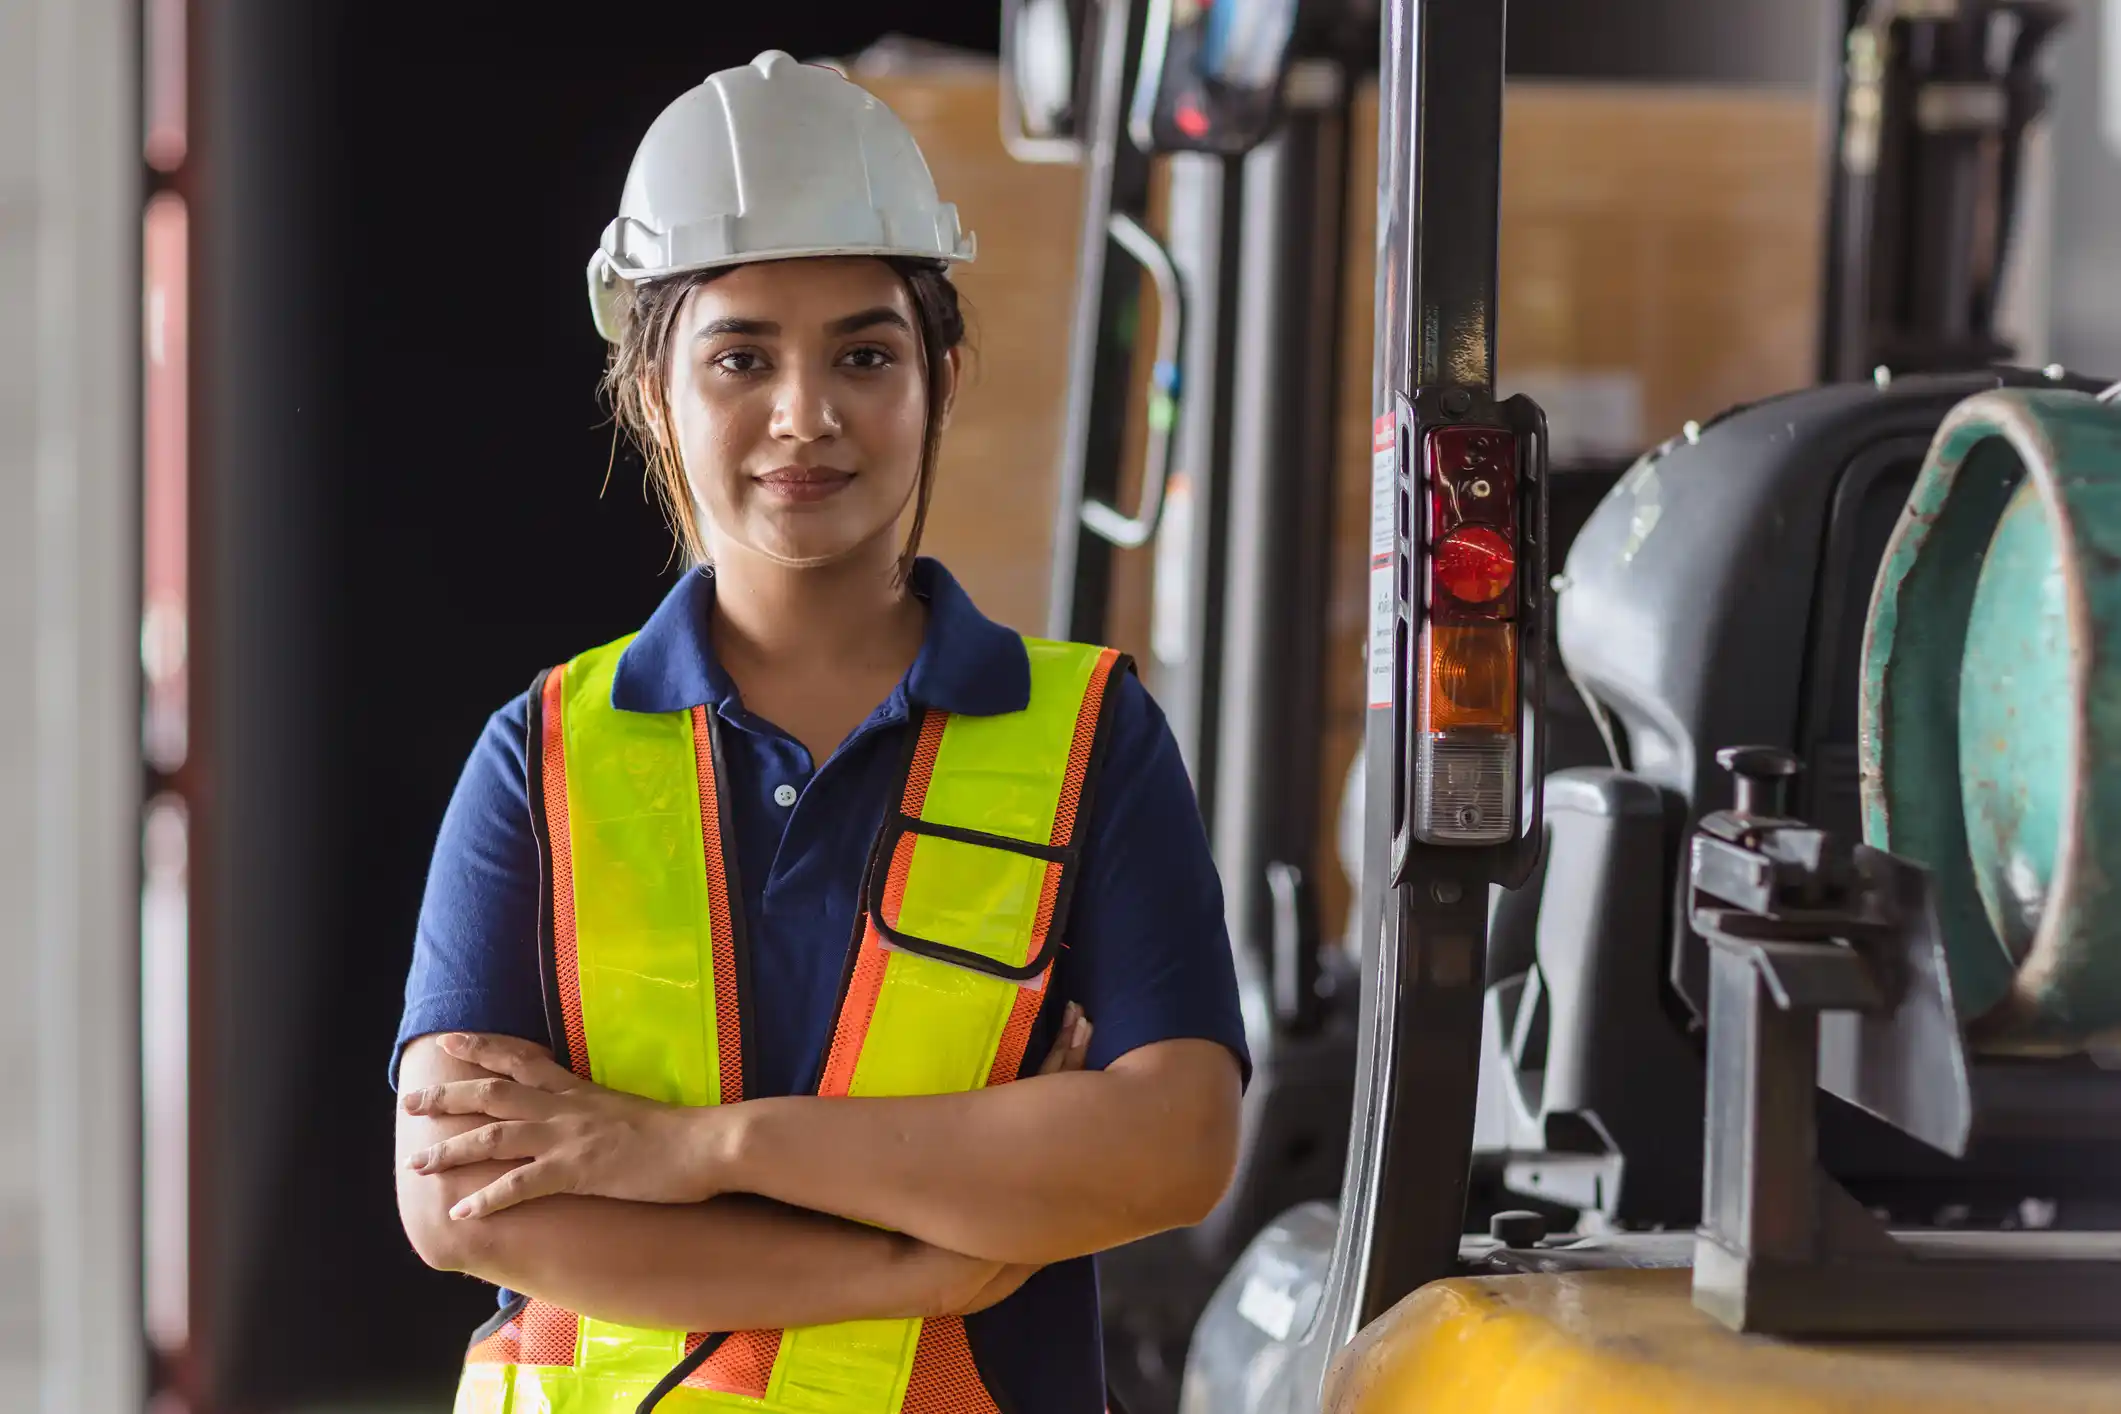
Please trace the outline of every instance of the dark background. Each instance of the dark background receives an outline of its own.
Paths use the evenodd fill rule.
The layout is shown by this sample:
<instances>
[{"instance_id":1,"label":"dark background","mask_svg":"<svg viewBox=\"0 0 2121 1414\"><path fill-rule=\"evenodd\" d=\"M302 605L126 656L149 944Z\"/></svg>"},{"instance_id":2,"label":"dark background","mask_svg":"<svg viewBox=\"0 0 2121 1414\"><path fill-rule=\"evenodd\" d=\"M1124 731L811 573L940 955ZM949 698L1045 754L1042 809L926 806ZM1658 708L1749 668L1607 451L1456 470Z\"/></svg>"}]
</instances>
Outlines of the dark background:
<instances>
[{"instance_id":1,"label":"dark background","mask_svg":"<svg viewBox=\"0 0 2121 1414\"><path fill-rule=\"evenodd\" d=\"M484 1287L422 1269L397 1230L390 1173L391 1104L384 1077L432 832L482 720L545 665L637 626L670 581L670 543L595 395L604 350L588 319L582 269L619 195L634 143L664 104L708 73L777 46L804 56L852 53L889 30L992 51L999 5L948 0L877 3L405 4L400 0L228 0L193 6L195 331L196 758L188 769L195 809L195 1362L164 1373L192 1388L199 1411L276 1410L409 1395L442 1409L469 1328L491 1305ZM1810 80L1820 48L1809 9L1786 0L1523 0L1512 6L1513 65L1524 73Z\"/></svg>"}]
</instances>

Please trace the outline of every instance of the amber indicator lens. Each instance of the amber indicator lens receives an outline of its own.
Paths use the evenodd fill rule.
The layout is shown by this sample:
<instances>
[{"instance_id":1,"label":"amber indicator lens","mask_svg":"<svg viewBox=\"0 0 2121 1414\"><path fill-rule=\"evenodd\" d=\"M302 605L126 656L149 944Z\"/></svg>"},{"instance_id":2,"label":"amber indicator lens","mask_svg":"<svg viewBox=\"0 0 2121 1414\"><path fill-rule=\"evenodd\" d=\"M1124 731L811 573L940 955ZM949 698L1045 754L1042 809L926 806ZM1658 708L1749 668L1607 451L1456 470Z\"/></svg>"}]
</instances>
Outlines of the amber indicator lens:
<instances>
[{"instance_id":1,"label":"amber indicator lens","mask_svg":"<svg viewBox=\"0 0 2121 1414\"><path fill-rule=\"evenodd\" d=\"M1431 623L1427 629L1427 681L1423 704L1423 730L1430 733L1475 729L1506 733L1517 731L1517 661L1515 629L1507 624L1460 626Z\"/></svg>"},{"instance_id":2,"label":"amber indicator lens","mask_svg":"<svg viewBox=\"0 0 2121 1414\"><path fill-rule=\"evenodd\" d=\"M1514 550L1508 538L1496 530L1483 526L1466 526L1450 533L1439 542L1434 551L1434 576L1437 584L1452 597L1467 604L1487 604L1499 598L1509 589L1514 579Z\"/></svg>"}]
</instances>

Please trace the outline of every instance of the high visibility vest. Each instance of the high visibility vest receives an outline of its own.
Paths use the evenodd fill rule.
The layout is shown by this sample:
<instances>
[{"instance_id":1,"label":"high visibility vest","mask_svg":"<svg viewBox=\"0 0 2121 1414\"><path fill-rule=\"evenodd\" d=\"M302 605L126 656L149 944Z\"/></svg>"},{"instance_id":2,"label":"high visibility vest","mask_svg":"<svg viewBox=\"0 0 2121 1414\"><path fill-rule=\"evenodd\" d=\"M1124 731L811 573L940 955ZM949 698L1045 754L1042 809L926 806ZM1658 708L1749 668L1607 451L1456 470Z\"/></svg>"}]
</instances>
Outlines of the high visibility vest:
<instances>
[{"instance_id":1,"label":"high visibility vest","mask_svg":"<svg viewBox=\"0 0 2121 1414\"><path fill-rule=\"evenodd\" d=\"M1102 712L1122 656L1109 650L1027 639L1032 689L1027 709L990 718L925 711L909 741L903 789L871 852L837 1015L817 1092L822 1096L897 1096L967 1091L1016 1079L1061 939L1100 751ZM594 1083L670 1103L707 1106L743 1100L750 1034L749 973L736 856L724 833L719 732L714 709L638 714L611 706L612 681L626 638L543 674L530 694L529 793L547 887L539 933L548 1016L558 1058ZM998 1414L960 1319L879 1319L787 1331L691 1332L642 1329L590 1318L535 1299L517 1299L472 1337L454 1414L604 1414L738 1410L775 1414Z\"/></svg>"}]
</instances>

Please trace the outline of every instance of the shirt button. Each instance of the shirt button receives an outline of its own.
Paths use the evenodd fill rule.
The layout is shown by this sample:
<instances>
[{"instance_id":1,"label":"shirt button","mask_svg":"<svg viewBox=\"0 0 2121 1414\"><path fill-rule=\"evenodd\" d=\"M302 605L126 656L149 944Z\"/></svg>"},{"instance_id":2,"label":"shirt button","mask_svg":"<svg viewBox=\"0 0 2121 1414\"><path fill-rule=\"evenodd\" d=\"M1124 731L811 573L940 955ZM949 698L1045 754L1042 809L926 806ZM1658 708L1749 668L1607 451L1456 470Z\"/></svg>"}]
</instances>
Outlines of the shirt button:
<instances>
[{"instance_id":1,"label":"shirt button","mask_svg":"<svg viewBox=\"0 0 2121 1414\"><path fill-rule=\"evenodd\" d=\"M776 804L784 808L791 807L797 802L798 792L792 785L784 783L776 788L773 794L773 798Z\"/></svg>"}]
</instances>

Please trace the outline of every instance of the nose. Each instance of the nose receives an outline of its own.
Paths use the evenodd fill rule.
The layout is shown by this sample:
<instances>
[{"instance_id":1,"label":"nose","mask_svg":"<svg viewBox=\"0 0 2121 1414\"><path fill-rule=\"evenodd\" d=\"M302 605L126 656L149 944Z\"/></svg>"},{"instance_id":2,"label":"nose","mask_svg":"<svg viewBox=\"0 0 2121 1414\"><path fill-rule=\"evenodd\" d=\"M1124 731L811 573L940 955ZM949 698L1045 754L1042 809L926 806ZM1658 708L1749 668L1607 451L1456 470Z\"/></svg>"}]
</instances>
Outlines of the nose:
<instances>
[{"instance_id":1,"label":"nose","mask_svg":"<svg viewBox=\"0 0 2121 1414\"><path fill-rule=\"evenodd\" d=\"M770 432L779 440L804 443L824 441L838 436L842 429L841 417L830 401L826 380L815 372L799 367L787 372L778 385Z\"/></svg>"}]
</instances>

